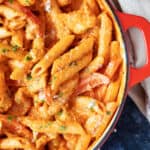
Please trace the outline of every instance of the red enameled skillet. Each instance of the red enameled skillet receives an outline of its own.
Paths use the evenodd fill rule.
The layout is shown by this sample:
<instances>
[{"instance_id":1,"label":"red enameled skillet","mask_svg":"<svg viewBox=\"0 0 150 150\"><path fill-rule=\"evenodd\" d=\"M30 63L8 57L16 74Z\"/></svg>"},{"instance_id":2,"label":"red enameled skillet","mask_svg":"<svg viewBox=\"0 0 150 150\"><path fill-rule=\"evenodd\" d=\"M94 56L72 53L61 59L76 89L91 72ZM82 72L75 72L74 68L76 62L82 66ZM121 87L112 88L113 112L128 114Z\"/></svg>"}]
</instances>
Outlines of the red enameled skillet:
<instances>
[{"instance_id":1,"label":"red enameled skillet","mask_svg":"<svg viewBox=\"0 0 150 150\"><path fill-rule=\"evenodd\" d=\"M124 56L125 71L124 80L124 85L122 89L122 94L121 103L119 107L115 113L111 121L106 129L103 134L102 137L97 140L94 144L91 149L95 150L99 147L101 147L108 138L111 133L112 133L117 122L123 109L126 97L129 89L136 84L143 80L149 76L150 76L150 22L143 18L142 17L129 14L123 13L117 10L115 6L114 8L113 0L110 1L106 0L106 7L112 15L115 23L118 29L118 31L120 35L120 39L122 44ZM144 38L147 48L147 60L145 65L140 68L135 68L130 65L129 60L129 53L128 53L130 49L128 47L125 36L127 30L132 27L135 27L140 29L143 32L145 39Z\"/></svg>"}]
</instances>

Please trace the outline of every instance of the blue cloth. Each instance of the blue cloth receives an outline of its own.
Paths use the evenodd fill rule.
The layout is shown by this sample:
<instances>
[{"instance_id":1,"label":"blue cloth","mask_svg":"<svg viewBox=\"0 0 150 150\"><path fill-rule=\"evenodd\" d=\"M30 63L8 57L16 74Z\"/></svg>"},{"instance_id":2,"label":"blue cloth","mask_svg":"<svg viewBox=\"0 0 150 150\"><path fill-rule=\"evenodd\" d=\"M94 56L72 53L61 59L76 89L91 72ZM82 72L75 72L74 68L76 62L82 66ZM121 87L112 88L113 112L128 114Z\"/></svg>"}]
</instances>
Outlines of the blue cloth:
<instances>
[{"instance_id":1,"label":"blue cloth","mask_svg":"<svg viewBox=\"0 0 150 150\"><path fill-rule=\"evenodd\" d=\"M139 111L135 105L128 96L127 99L124 109L124 110L122 114L116 127L117 131L117 132L112 134L109 138L107 142L105 143L101 149L102 150L150 150L150 124Z\"/></svg>"}]
</instances>

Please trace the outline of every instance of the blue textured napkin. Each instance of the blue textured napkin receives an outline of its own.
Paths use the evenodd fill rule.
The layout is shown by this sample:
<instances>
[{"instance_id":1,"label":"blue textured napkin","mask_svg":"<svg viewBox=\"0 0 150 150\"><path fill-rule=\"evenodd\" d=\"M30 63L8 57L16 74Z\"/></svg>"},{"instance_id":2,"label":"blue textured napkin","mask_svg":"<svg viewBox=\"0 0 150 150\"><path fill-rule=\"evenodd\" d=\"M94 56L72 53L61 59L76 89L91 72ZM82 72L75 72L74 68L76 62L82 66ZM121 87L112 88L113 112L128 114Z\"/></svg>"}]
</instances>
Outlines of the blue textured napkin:
<instances>
[{"instance_id":1,"label":"blue textured napkin","mask_svg":"<svg viewBox=\"0 0 150 150\"><path fill-rule=\"evenodd\" d=\"M144 116L143 116L135 105L129 97L128 97L125 105L124 110L118 123L116 127L116 129L109 138L107 142L105 143L101 149L102 150L150 150L150 125L149 123Z\"/></svg>"}]
</instances>

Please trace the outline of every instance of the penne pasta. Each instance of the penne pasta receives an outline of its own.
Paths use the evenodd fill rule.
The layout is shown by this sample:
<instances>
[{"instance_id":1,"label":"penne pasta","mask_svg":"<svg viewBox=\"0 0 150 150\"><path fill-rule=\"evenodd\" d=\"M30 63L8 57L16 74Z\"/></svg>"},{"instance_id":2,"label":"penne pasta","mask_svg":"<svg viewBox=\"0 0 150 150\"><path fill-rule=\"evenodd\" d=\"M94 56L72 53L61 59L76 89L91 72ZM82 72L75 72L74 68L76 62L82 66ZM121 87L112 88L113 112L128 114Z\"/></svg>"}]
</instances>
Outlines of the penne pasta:
<instances>
[{"instance_id":1,"label":"penne pasta","mask_svg":"<svg viewBox=\"0 0 150 150\"><path fill-rule=\"evenodd\" d=\"M103 13L100 15L101 27L99 32L100 36L99 43L98 52L98 56L103 56L104 58L104 62L106 62L108 60L109 56L109 47L112 37L112 22L111 20L106 13Z\"/></svg>"},{"instance_id":2,"label":"penne pasta","mask_svg":"<svg viewBox=\"0 0 150 150\"><path fill-rule=\"evenodd\" d=\"M82 69L86 67L88 65L92 58L92 54L90 52L89 54L85 56L80 60L76 61L76 64L75 64L68 66L61 71L56 73L52 76L51 87L55 94L58 90L58 87L63 83L71 78Z\"/></svg>"},{"instance_id":3,"label":"penne pasta","mask_svg":"<svg viewBox=\"0 0 150 150\"><path fill-rule=\"evenodd\" d=\"M0 39L3 39L11 36L12 34L9 30L3 27L0 27Z\"/></svg>"},{"instance_id":4,"label":"penne pasta","mask_svg":"<svg viewBox=\"0 0 150 150\"><path fill-rule=\"evenodd\" d=\"M119 91L120 82L120 78L119 78L115 81L113 81L108 85L104 99L103 99L105 103L112 102L117 100L117 96Z\"/></svg>"},{"instance_id":5,"label":"penne pasta","mask_svg":"<svg viewBox=\"0 0 150 150\"><path fill-rule=\"evenodd\" d=\"M104 63L104 58L100 56L98 56L94 58L86 68L82 71L81 76L83 78L95 72L99 69L102 68L102 67Z\"/></svg>"},{"instance_id":6,"label":"penne pasta","mask_svg":"<svg viewBox=\"0 0 150 150\"><path fill-rule=\"evenodd\" d=\"M71 65L71 63L72 63L83 57L85 55L91 51L92 51L94 42L93 38L89 38L82 40L80 44L74 48L72 49L68 52L63 55L54 61L51 74L53 75L55 73L61 70L66 66Z\"/></svg>"},{"instance_id":7,"label":"penne pasta","mask_svg":"<svg viewBox=\"0 0 150 150\"><path fill-rule=\"evenodd\" d=\"M102 136L102 134L107 126L112 117L115 112L117 107L117 103L115 102L109 102L111 103L107 103L106 107L106 111L102 121L100 125L101 129L100 127L97 132L97 137L96 135L97 139L101 134Z\"/></svg>"},{"instance_id":8,"label":"penne pasta","mask_svg":"<svg viewBox=\"0 0 150 150\"><path fill-rule=\"evenodd\" d=\"M75 150L84 150L88 148L88 146L90 143L91 138L90 135L86 134L82 134L84 135L80 136L76 145Z\"/></svg>"},{"instance_id":9,"label":"penne pasta","mask_svg":"<svg viewBox=\"0 0 150 150\"><path fill-rule=\"evenodd\" d=\"M0 149L18 149L31 150L35 150L35 148L27 139L18 137L8 137L10 138L2 139L0 142Z\"/></svg>"},{"instance_id":10,"label":"penne pasta","mask_svg":"<svg viewBox=\"0 0 150 150\"><path fill-rule=\"evenodd\" d=\"M112 77L113 79L113 77L117 71L122 62L122 59L118 51L120 50L119 42L115 41L114 40L111 44L110 49L110 60L106 68L105 69L104 73L111 79Z\"/></svg>"},{"instance_id":11,"label":"penne pasta","mask_svg":"<svg viewBox=\"0 0 150 150\"><path fill-rule=\"evenodd\" d=\"M14 46L14 50L18 48L22 48L23 46L24 37L23 36L24 32L23 34L23 30L18 30L20 31L16 31L15 34L12 35L11 42L11 46L12 44Z\"/></svg>"},{"instance_id":12,"label":"penne pasta","mask_svg":"<svg viewBox=\"0 0 150 150\"><path fill-rule=\"evenodd\" d=\"M70 45L73 41L74 40L74 36L73 35L69 35L65 37L56 43L57 44L53 46L44 57L44 58L41 59L40 62L37 63L32 70L31 73L33 77L38 76L47 70L49 66L50 67L52 65L53 61L63 53L65 52L63 51L67 51L66 50Z\"/></svg>"},{"instance_id":13,"label":"penne pasta","mask_svg":"<svg viewBox=\"0 0 150 150\"><path fill-rule=\"evenodd\" d=\"M44 147L51 139L44 135L40 137L36 142L36 149L43 149Z\"/></svg>"},{"instance_id":14,"label":"penne pasta","mask_svg":"<svg viewBox=\"0 0 150 150\"><path fill-rule=\"evenodd\" d=\"M14 80L21 79L25 78L23 77L28 73L26 72L30 72L27 70L31 69L35 62L36 63L42 56L43 58L44 52L45 54L44 49L44 42L43 38L38 37L36 38L35 38L32 44L32 49L28 52L29 53L25 55L24 58L20 64L18 64L16 68L15 67L12 73L11 72L10 78Z\"/></svg>"},{"instance_id":15,"label":"penne pasta","mask_svg":"<svg viewBox=\"0 0 150 150\"><path fill-rule=\"evenodd\" d=\"M111 60L108 64L106 68L104 74L105 72L105 76L106 74L110 79L113 78L113 77L117 71L122 62L121 58L117 58L116 60Z\"/></svg>"},{"instance_id":16,"label":"penne pasta","mask_svg":"<svg viewBox=\"0 0 150 150\"><path fill-rule=\"evenodd\" d=\"M8 58L13 59L22 60L24 57L26 53L26 52L21 51L19 48L19 47L14 48L13 46L8 46L10 45L0 43L0 54Z\"/></svg>"},{"instance_id":17,"label":"penne pasta","mask_svg":"<svg viewBox=\"0 0 150 150\"><path fill-rule=\"evenodd\" d=\"M99 5L98 7L96 0L87 0L87 3L90 8L92 13L96 13L94 14L97 15L100 13Z\"/></svg>"},{"instance_id":18,"label":"penne pasta","mask_svg":"<svg viewBox=\"0 0 150 150\"><path fill-rule=\"evenodd\" d=\"M95 88L94 91L96 99L100 101L103 101L107 90L107 86L109 85L102 85L102 86Z\"/></svg>"},{"instance_id":19,"label":"penne pasta","mask_svg":"<svg viewBox=\"0 0 150 150\"><path fill-rule=\"evenodd\" d=\"M73 94L75 89L77 88L79 80L79 77L80 76L76 75L68 81L65 81L68 83L63 83L59 89L58 95L53 96L57 98L55 99L57 99L64 103L65 102L70 98L71 95L72 97L72 93Z\"/></svg>"},{"instance_id":20,"label":"penne pasta","mask_svg":"<svg viewBox=\"0 0 150 150\"><path fill-rule=\"evenodd\" d=\"M32 92L35 93L41 90L42 88L43 90L46 86L46 83L47 73L44 73L39 76L40 77L32 78L32 76L30 74L26 76L26 80L28 81L26 81L28 85L27 86L28 90L32 93Z\"/></svg>"},{"instance_id":21,"label":"penne pasta","mask_svg":"<svg viewBox=\"0 0 150 150\"><path fill-rule=\"evenodd\" d=\"M64 122L66 123L54 121L40 120L42 119L38 120L37 120L30 118L26 117L28 118L22 118L22 121L21 122L25 125L32 129L33 131L41 133L56 133L71 134L75 134L80 135L84 134L84 130L83 129L79 123L73 121L69 122Z\"/></svg>"},{"instance_id":22,"label":"penne pasta","mask_svg":"<svg viewBox=\"0 0 150 150\"><path fill-rule=\"evenodd\" d=\"M112 60L113 59L120 58L121 57L120 52L120 45L119 41L112 41L110 45L110 59Z\"/></svg>"}]
</instances>

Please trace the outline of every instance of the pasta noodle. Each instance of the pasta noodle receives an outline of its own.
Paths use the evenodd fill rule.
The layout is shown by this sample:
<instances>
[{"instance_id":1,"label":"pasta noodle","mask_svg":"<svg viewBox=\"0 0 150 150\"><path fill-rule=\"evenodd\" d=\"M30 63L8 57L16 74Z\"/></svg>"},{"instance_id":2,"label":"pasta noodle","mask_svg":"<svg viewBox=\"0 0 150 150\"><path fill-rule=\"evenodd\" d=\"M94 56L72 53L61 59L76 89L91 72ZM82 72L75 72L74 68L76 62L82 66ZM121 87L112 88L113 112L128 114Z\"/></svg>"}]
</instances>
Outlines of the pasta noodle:
<instances>
[{"instance_id":1,"label":"pasta noodle","mask_svg":"<svg viewBox=\"0 0 150 150\"><path fill-rule=\"evenodd\" d=\"M99 44L98 53L99 56L102 56L107 60L109 56L109 45L111 41L112 35L112 23L109 17L104 13L103 12L100 16L101 26L100 31L99 35L100 34Z\"/></svg>"},{"instance_id":2,"label":"pasta noodle","mask_svg":"<svg viewBox=\"0 0 150 150\"><path fill-rule=\"evenodd\" d=\"M120 92L123 85L123 78L125 74L121 43L117 34L118 33L113 16L105 5L105 0L27 0L0 0L0 93L0 150L13 150L17 149L30 150L89 150L99 138L101 138L109 124L121 102L120 98L121 96Z\"/></svg>"},{"instance_id":3,"label":"pasta noodle","mask_svg":"<svg viewBox=\"0 0 150 150\"><path fill-rule=\"evenodd\" d=\"M94 43L93 38L90 38L83 40L80 45L75 47L75 48L71 50L67 53L60 57L60 58L55 60L52 68L52 74L53 74L64 68L66 66L75 61L76 61L81 58L86 54L91 51L92 51L93 45Z\"/></svg>"},{"instance_id":4,"label":"pasta noodle","mask_svg":"<svg viewBox=\"0 0 150 150\"><path fill-rule=\"evenodd\" d=\"M48 51L48 52L41 61L37 64L36 65L33 69L32 72L32 76L37 76L44 72L48 67L50 67L54 60L62 54L70 45L73 41L74 40L74 36L73 35L69 35L65 37L58 42L53 48Z\"/></svg>"},{"instance_id":5,"label":"pasta noodle","mask_svg":"<svg viewBox=\"0 0 150 150\"><path fill-rule=\"evenodd\" d=\"M72 77L82 69L88 65L92 58L92 57L91 53L89 53L80 60L76 61L76 64L73 64L68 66L59 72L55 73L52 77L52 81L51 85L52 91L53 89L56 93L57 91L59 86L64 82Z\"/></svg>"}]
</instances>

